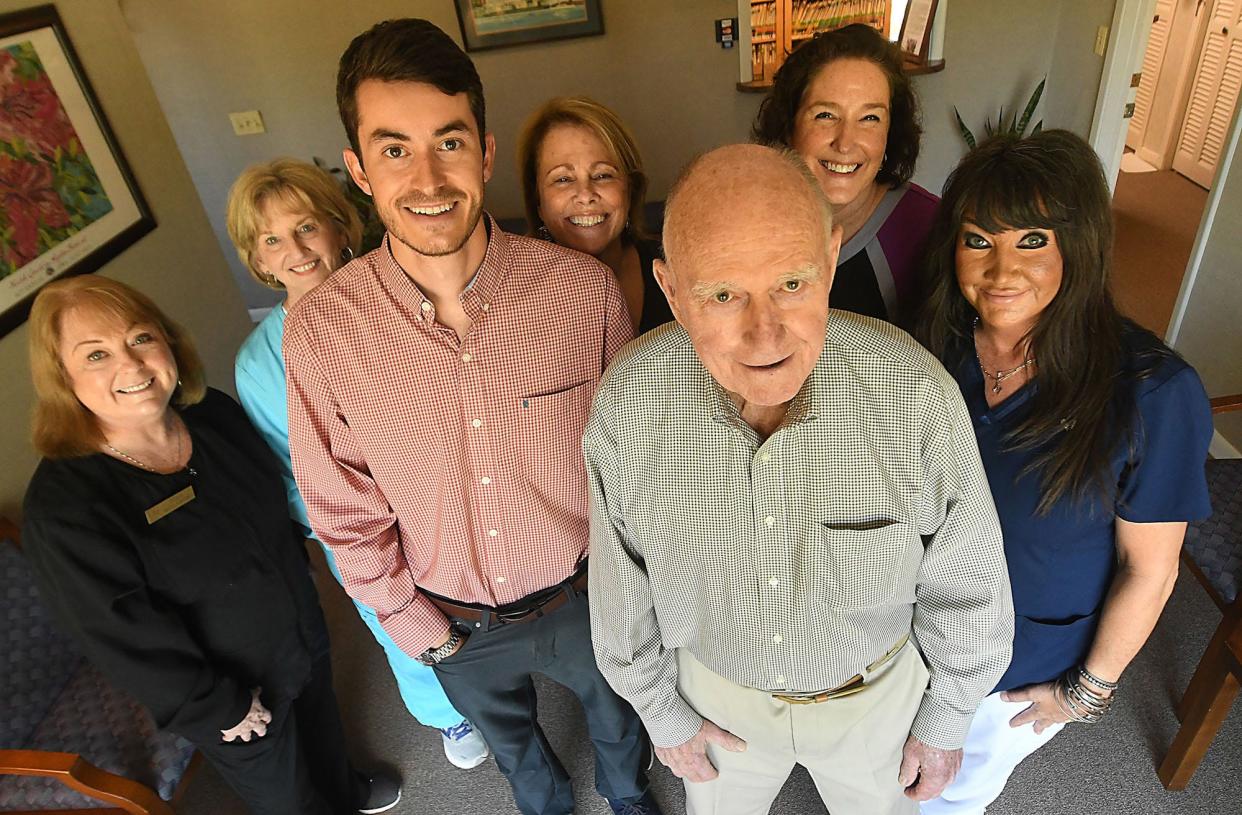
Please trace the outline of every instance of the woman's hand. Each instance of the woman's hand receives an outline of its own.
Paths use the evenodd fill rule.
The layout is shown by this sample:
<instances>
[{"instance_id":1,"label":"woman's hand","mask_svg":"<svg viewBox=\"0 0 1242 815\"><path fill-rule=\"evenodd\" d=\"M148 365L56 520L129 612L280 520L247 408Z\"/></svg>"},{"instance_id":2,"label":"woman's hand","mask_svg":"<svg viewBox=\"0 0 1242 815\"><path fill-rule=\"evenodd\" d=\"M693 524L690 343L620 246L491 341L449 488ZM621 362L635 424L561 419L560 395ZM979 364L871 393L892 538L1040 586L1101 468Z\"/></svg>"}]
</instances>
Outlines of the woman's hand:
<instances>
[{"instance_id":1,"label":"woman's hand","mask_svg":"<svg viewBox=\"0 0 1242 815\"><path fill-rule=\"evenodd\" d=\"M272 720L272 714L260 701L261 688L254 688L252 692L252 701L249 711L239 724L230 729L221 731L223 742L233 742L240 738L244 743L265 736L267 731L267 726Z\"/></svg>"},{"instance_id":2,"label":"woman's hand","mask_svg":"<svg viewBox=\"0 0 1242 815\"><path fill-rule=\"evenodd\" d=\"M1015 702L1030 701L1031 705L1010 720L1010 726L1015 728L1034 722L1034 732L1039 735L1046 727L1071 721L1067 711L1068 706L1060 696L1061 692L1056 681L1031 685L1001 693L1001 700Z\"/></svg>"}]
</instances>

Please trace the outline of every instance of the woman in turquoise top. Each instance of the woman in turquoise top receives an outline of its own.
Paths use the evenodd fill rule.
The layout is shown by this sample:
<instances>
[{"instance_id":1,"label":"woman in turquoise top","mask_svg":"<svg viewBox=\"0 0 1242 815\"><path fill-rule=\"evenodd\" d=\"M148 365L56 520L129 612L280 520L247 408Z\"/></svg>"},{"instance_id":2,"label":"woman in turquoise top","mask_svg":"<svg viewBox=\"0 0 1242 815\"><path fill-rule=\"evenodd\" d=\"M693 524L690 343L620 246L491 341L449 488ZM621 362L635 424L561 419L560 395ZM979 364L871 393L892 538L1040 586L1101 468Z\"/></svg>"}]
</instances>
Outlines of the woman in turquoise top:
<instances>
[{"instance_id":1,"label":"woman in turquoise top","mask_svg":"<svg viewBox=\"0 0 1242 815\"><path fill-rule=\"evenodd\" d=\"M255 279L267 287L287 292L285 303L275 306L243 343L236 360L236 384L240 401L253 424L278 457L285 482L290 518L313 536L304 504L293 476L289 449L285 367L281 349L286 311L351 257L361 238L362 227L357 213L333 178L313 165L292 159L281 159L250 167L234 182L228 202L227 229L240 257ZM466 769L482 764L490 752L482 738L448 701L433 671L402 651L382 627L374 610L355 601L358 612L386 653L405 705L419 722L441 730L446 756L453 765ZM330 550L324 546L326 561L339 583L341 579Z\"/></svg>"}]
</instances>

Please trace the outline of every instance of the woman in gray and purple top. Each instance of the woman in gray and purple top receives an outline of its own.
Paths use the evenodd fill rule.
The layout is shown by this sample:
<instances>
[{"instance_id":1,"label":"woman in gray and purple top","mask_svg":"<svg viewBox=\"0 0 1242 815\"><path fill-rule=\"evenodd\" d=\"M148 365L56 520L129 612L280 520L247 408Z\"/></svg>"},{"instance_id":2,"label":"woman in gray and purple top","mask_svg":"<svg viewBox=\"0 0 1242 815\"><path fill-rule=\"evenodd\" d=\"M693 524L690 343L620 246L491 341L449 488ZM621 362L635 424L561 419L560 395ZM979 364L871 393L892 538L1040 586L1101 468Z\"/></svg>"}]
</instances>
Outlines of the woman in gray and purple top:
<instances>
[{"instance_id":1,"label":"woman in gray and purple top","mask_svg":"<svg viewBox=\"0 0 1242 815\"><path fill-rule=\"evenodd\" d=\"M917 309L919 262L938 202L937 196L909 182L915 168L921 137L917 100L902 67L900 50L870 26L857 24L815 36L794 51L777 72L772 90L762 104L752 131L756 141L791 148L803 157L833 207L835 222L843 228L843 243L831 295L831 306L903 324Z\"/></svg>"}]
</instances>

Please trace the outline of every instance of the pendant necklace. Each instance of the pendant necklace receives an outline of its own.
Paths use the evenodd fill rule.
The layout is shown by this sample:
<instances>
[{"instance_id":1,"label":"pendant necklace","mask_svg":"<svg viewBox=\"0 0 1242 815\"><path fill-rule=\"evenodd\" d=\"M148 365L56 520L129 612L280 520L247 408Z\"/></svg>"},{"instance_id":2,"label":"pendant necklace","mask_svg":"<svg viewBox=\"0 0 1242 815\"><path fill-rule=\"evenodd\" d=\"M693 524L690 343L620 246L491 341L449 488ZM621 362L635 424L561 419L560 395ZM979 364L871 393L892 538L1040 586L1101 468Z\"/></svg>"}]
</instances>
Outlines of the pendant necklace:
<instances>
[{"instance_id":1,"label":"pendant necklace","mask_svg":"<svg viewBox=\"0 0 1242 815\"><path fill-rule=\"evenodd\" d=\"M1013 368L1003 371L989 372L983 364L981 359L976 352L976 357L981 371L986 379L991 379L993 384L989 387L993 394L1000 394L1003 382L1036 363L1034 358L1026 358L1023 363Z\"/></svg>"},{"instance_id":2,"label":"pendant necklace","mask_svg":"<svg viewBox=\"0 0 1242 815\"><path fill-rule=\"evenodd\" d=\"M158 474L163 474L142 461L116 448L105 441L104 445L115 454L145 470ZM175 461L180 462L184 447L181 432L178 432L177 439L177 451ZM197 476L196 470L187 463L183 469L186 470L190 476Z\"/></svg>"}]
</instances>

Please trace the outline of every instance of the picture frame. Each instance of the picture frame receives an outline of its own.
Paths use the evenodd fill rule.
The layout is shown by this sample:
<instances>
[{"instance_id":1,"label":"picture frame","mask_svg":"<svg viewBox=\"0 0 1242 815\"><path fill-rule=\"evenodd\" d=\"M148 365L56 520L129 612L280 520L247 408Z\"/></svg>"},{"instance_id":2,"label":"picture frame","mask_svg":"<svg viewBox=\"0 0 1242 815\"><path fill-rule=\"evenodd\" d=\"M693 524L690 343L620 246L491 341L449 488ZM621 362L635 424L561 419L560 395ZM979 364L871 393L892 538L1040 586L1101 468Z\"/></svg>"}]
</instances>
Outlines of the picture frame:
<instances>
[{"instance_id":1,"label":"picture frame","mask_svg":"<svg viewBox=\"0 0 1242 815\"><path fill-rule=\"evenodd\" d=\"M60 277L95 272L155 227L155 221L133 177L54 6L42 5L0 16L0 187L6 194L0 213L0 337L24 322L39 288Z\"/></svg>"},{"instance_id":2,"label":"picture frame","mask_svg":"<svg viewBox=\"0 0 1242 815\"><path fill-rule=\"evenodd\" d=\"M920 65L926 65L928 60L931 29L935 19L938 5L937 0L908 0L897 41L908 62Z\"/></svg>"},{"instance_id":3,"label":"picture frame","mask_svg":"<svg viewBox=\"0 0 1242 815\"><path fill-rule=\"evenodd\" d=\"M604 33L599 0L454 0L465 50L469 52L562 39L599 35Z\"/></svg>"}]
</instances>

